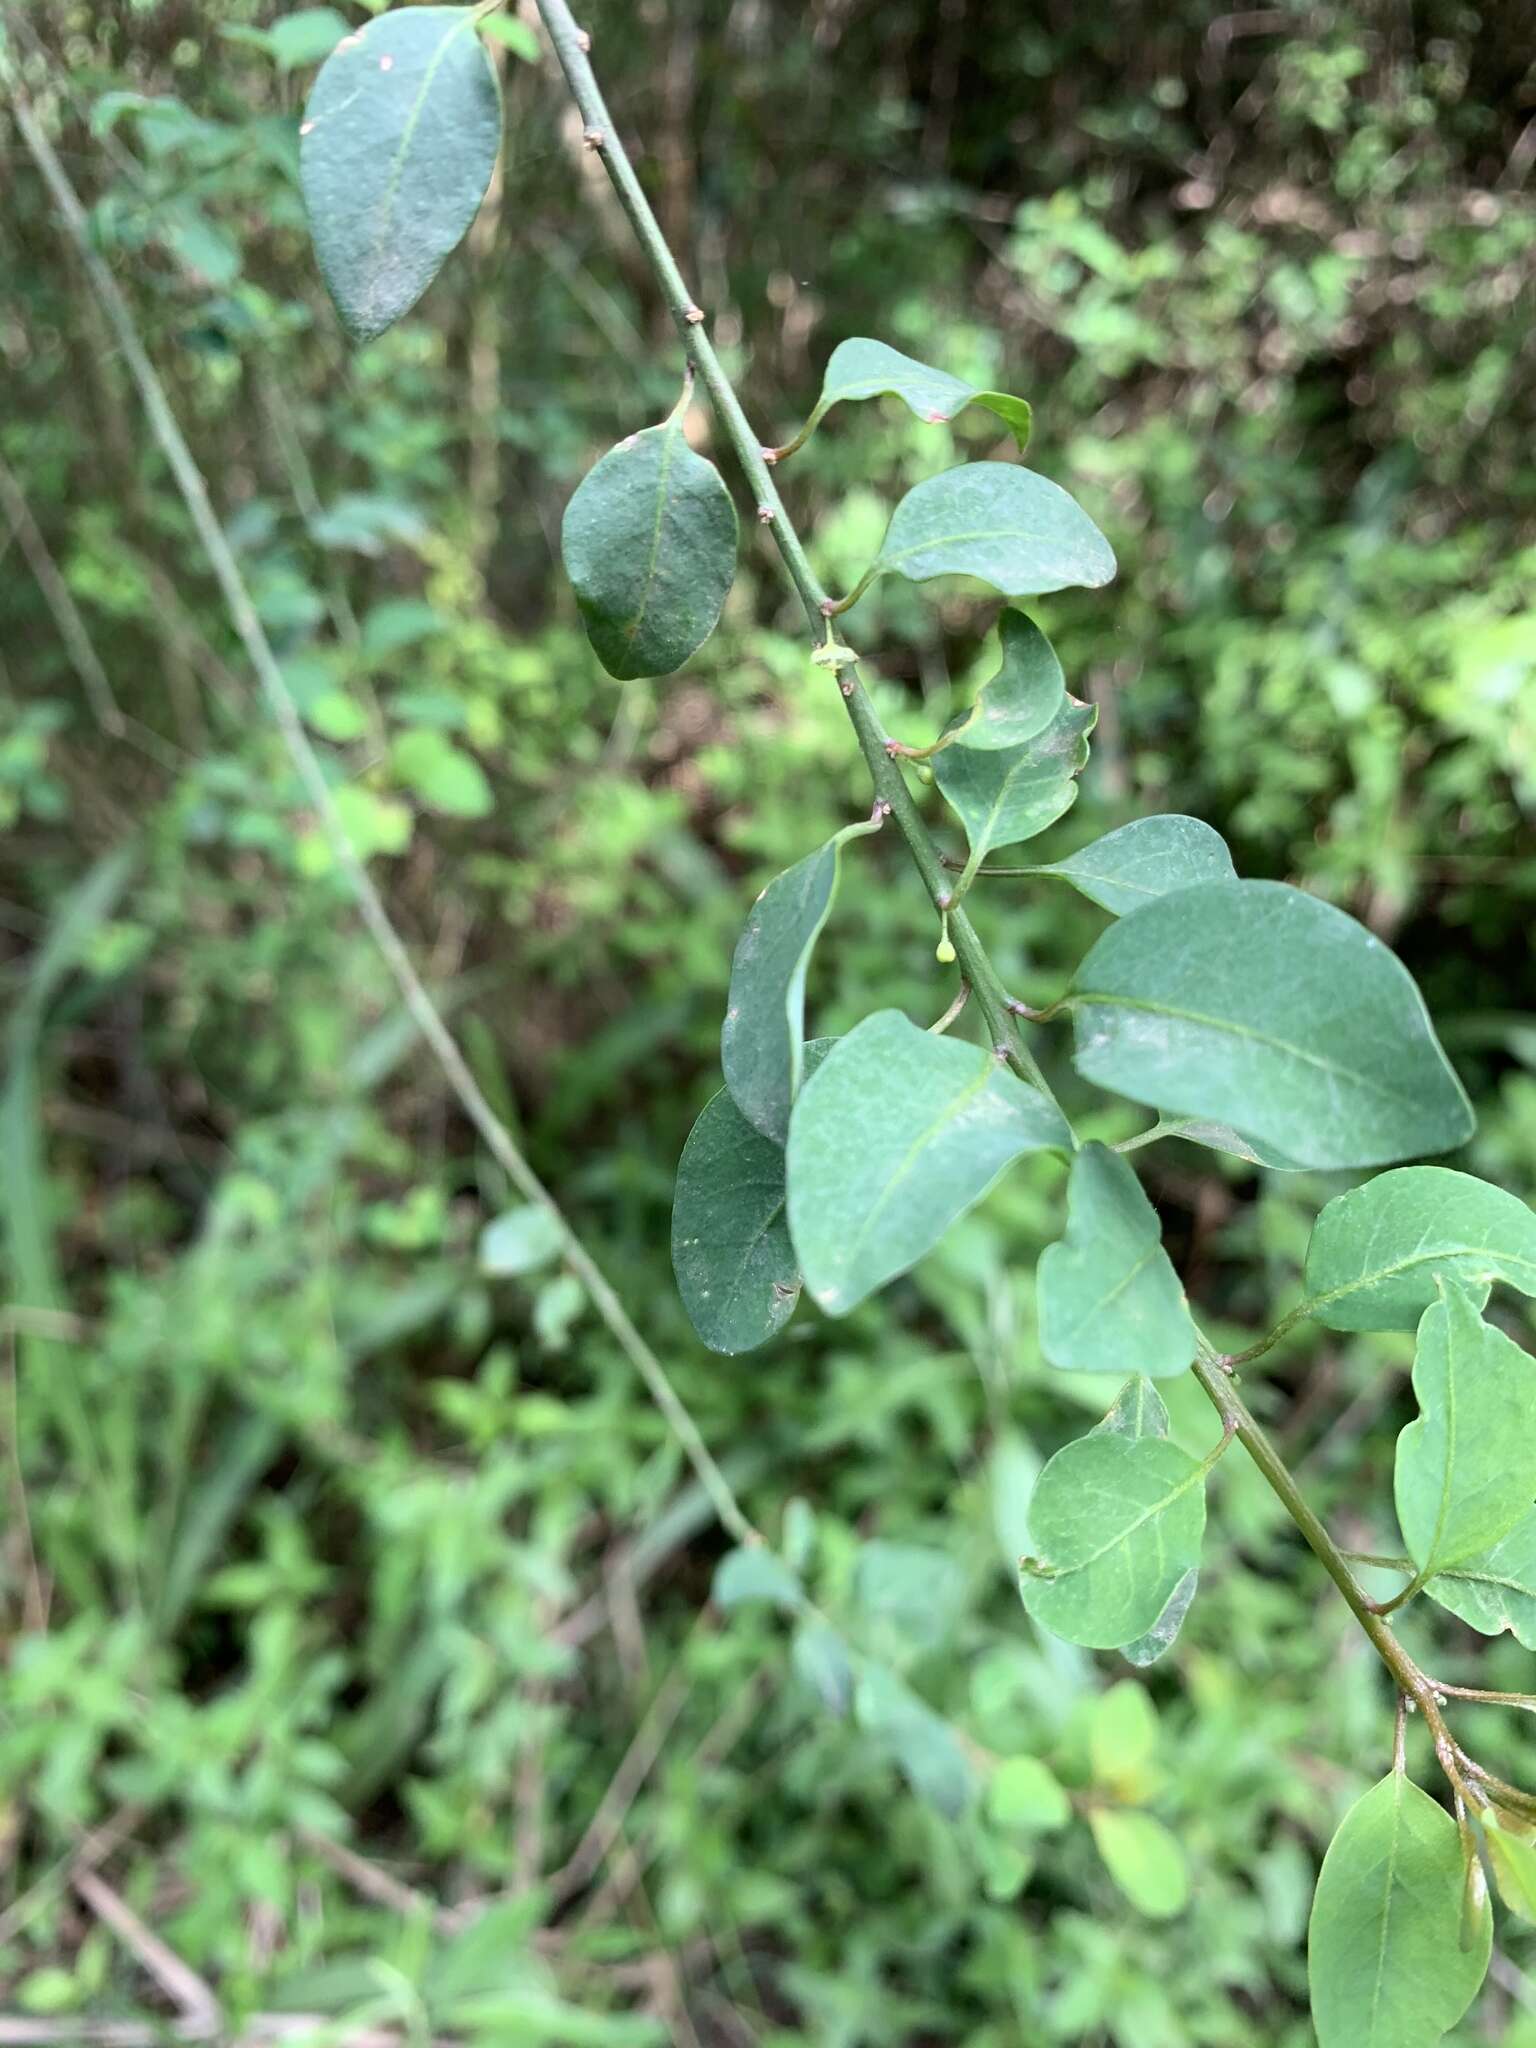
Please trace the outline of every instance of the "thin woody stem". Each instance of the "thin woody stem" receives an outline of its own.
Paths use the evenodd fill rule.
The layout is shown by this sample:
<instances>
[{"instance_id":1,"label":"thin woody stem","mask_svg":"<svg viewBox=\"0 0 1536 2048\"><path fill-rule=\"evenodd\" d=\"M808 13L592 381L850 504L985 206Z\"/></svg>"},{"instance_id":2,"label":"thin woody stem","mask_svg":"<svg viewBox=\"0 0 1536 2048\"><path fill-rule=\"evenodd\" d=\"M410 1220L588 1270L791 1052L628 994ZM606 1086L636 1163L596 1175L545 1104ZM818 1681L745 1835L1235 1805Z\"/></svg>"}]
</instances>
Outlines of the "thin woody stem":
<instances>
[{"instance_id":1,"label":"thin woody stem","mask_svg":"<svg viewBox=\"0 0 1536 2048\"><path fill-rule=\"evenodd\" d=\"M580 29L565 0L535 0L582 120L585 139L598 152L676 323L684 349L697 370L762 516L778 547L788 579L803 608L814 643L823 643L827 619L840 609L816 577L780 497L759 437L751 428L734 387L706 333L702 310L696 305L617 132L589 60L590 38ZM1055 1104L1055 1095L1024 1039L1004 987L967 915L953 905L955 895L939 852L889 748L889 742L854 666L840 667L837 681L877 796L886 803L936 909L950 912L950 934L962 975L971 987L991 1042L1024 1078Z\"/></svg>"}]
</instances>

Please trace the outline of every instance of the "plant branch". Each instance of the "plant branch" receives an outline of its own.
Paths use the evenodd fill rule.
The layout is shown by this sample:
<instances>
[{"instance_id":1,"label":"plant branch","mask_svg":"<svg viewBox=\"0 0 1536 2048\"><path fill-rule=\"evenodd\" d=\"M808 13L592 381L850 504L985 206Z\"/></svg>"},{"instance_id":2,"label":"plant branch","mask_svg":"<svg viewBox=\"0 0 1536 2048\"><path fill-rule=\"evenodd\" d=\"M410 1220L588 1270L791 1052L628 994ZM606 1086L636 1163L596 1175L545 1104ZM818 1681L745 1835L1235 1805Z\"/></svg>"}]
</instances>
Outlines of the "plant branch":
<instances>
[{"instance_id":1,"label":"plant branch","mask_svg":"<svg viewBox=\"0 0 1536 2048\"><path fill-rule=\"evenodd\" d=\"M583 123L583 139L599 154L674 319L685 350L711 400L765 524L773 534L789 581L803 608L814 645L823 644L827 620L838 608L816 577L777 490L760 438L752 431L734 387L706 333L704 312L696 305L615 128L589 58L590 38L577 24L565 0L535 0ZM1057 1100L1021 1033L1007 993L968 917L957 908L938 848L889 749L889 741L852 664L838 669L838 683L877 797L888 806L935 908L950 915L950 934L963 978L970 984L991 1041L1017 1071L1053 1103Z\"/></svg>"},{"instance_id":2,"label":"plant branch","mask_svg":"<svg viewBox=\"0 0 1536 2048\"><path fill-rule=\"evenodd\" d=\"M115 337L224 597L229 613L283 739L366 926L393 977L400 997L469 1120L521 1196L551 1214L560 1229L562 1259L586 1291L599 1317L635 1368L705 1490L723 1527L739 1543L761 1542L661 1364L626 1312L612 1287L487 1100L418 973L373 881L352 846L325 773L288 690L201 474L138 333L132 310L108 267L93 246L84 209L12 70L0 56L0 70L22 138L41 175Z\"/></svg>"}]
</instances>

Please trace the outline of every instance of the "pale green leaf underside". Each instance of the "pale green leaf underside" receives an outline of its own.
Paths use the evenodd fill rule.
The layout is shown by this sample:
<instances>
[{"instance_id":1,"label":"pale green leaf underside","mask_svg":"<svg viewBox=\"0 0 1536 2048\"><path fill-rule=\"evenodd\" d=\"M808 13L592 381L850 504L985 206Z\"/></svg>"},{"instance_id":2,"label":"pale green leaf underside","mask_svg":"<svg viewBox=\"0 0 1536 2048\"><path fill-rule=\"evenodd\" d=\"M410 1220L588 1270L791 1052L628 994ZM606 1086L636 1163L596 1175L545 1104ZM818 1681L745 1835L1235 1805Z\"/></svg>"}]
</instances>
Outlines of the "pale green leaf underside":
<instances>
[{"instance_id":1,"label":"pale green leaf underside","mask_svg":"<svg viewBox=\"0 0 1536 2048\"><path fill-rule=\"evenodd\" d=\"M1491 1915L1485 1902L1471 1947L1462 1948L1463 1864L1457 1826L1447 1812L1402 1774L1395 1773L1369 1791L1347 1814L1326 1854L1315 1895L1309 1929L1309 1981L1318 2048L1433 2048L1466 2011L1484 1978L1491 1950Z\"/></svg>"},{"instance_id":2,"label":"pale green leaf underside","mask_svg":"<svg viewBox=\"0 0 1536 2048\"><path fill-rule=\"evenodd\" d=\"M710 637L736 573L737 517L729 493L713 464L687 446L681 407L667 421L632 435L601 458L569 499L562 525L562 554L590 642L607 672L619 680L666 675L677 669Z\"/></svg>"},{"instance_id":3,"label":"pale green leaf underside","mask_svg":"<svg viewBox=\"0 0 1536 2048\"><path fill-rule=\"evenodd\" d=\"M1129 1163L1103 1145L1091 1142L1074 1154L1067 1191L1068 1222L1062 1240L1044 1250L1036 1272L1040 1341L1046 1360L1065 1371L1132 1372L1154 1379L1171 1377L1189 1368L1197 1343L1180 1284L1162 1244L1158 1219Z\"/></svg>"},{"instance_id":4,"label":"pale green leaf underside","mask_svg":"<svg viewBox=\"0 0 1536 2048\"><path fill-rule=\"evenodd\" d=\"M805 988L810 959L831 908L838 882L841 849L846 840L879 829L872 822L847 827L818 849L772 880L754 903L735 950L721 1041L722 1066L727 1087L741 1112L753 1126L781 1146L787 1137L790 1109L801 1080Z\"/></svg>"},{"instance_id":5,"label":"pale green leaf underside","mask_svg":"<svg viewBox=\"0 0 1536 2048\"><path fill-rule=\"evenodd\" d=\"M947 423L973 403L993 412L1011 429L1021 452L1027 446L1033 420L1028 402L1001 392L980 389L957 377L924 364L876 340L854 337L838 345L828 362L822 392L809 425L814 426L833 405L891 394L902 399L917 417L931 423Z\"/></svg>"},{"instance_id":6,"label":"pale green leaf underside","mask_svg":"<svg viewBox=\"0 0 1536 2048\"><path fill-rule=\"evenodd\" d=\"M1305 1277L1309 1314L1328 1327L1341 1330L1412 1329L1436 1295L1436 1275L1484 1288L1500 1280L1528 1295L1536 1294L1536 1212L1509 1192L1450 1169L1426 1166L1386 1172L1326 1205L1315 1223L1307 1251Z\"/></svg>"},{"instance_id":7,"label":"pale green leaf underside","mask_svg":"<svg viewBox=\"0 0 1536 2048\"><path fill-rule=\"evenodd\" d=\"M415 304L469 228L490 182L501 140L502 112L496 73L474 29L470 8L406 7L381 15L343 38L316 77L301 125L301 182L320 268L350 336L364 342L381 334Z\"/></svg>"},{"instance_id":8,"label":"pale green leaf underside","mask_svg":"<svg viewBox=\"0 0 1536 2048\"><path fill-rule=\"evenodd\" d=\"M1179 1581L1154 1624L1143 1636L1121 1647L1120 1654L1136 1668L1148 1668L1166 1654L1178 1637L1198 1590L1199 1571L1191 1568Z\"/></svg>"},{"instance_id":9,"label":"pale green leaf underside","mask_svg":"<svg viewBox=\"0 0 1536 2048\"><path fill-rule=\"evenodd\" d=\"M950 1723L931 1710L893 1671L867 1660L859 1671L854 1698L855 1716L860 1726L891 1754L913 1791L948 1819L959 1819L975 1797L975 1781L967 1755Z\"/></svg>"},{"instance_id":10,"label":"pale green leaf underside","mask_svg":"<svg viewBox=\"0 0 1536 2048\"><path fill-rule=\"evenodd\" d=\"M1205 1523L1204 1474L1197 1462L1165 1438L1100 1429L1064 1447L1044 1467L1030 1502L1029 1523L1037 1555L1025 1567L1020 1584L1025 1604L1034 1619L1056 1634L1090 1648L1113 1648L1136 1641L1155 1627L1185 1575L1198 1567Z\"/></svg>"},{"instance_id":11,"label":"pale green leaf underside","mask_svg":"<svg viewBox=\"0 0 1536 2048\"><path fill-rule=\"evenodd\" d=\"M1400 1433L1396 1450L1394 1496L1405 1545L1416 1566L1426 1575L1462 1564L1505 1537L1530 1511L1536 1496L1536 1360L1480 1317L1478 1298L1454 1283L1441 1283L1442 1297L1425 1310L1419 1326L1412 1385L1422 1413Z\"/></svg>"},{"instance_id":12,"label":"pale green leaf underside","mask_svg":"<svg viewBox=\"0 0 1536 2048\"><path fill-rule=\"evenodd\" d=\"M1003 751L989 751L956 744L933 756L933 776L945 799L964 825L970 850L965 874L969 876L991 850L1036 836L1069 809L1077 797L1077 780L1089 756L1088 737L1097 719L1097 709L1067 697L1051 723L1031 741Z\"/></svg>"},{"instance_id":13,"label":"pale green leaf underside","mask_svg":"<svg viewBox=\"0 0 1536 2048\"><path fill-rule=\"evenodd\" d=\"M1072 855L1035 870L1067 881L1085 896L1118 917L1154 899L1202 882L1236 880L1236 873L1226 844L1214 830L1195 818L1172 814L1138 819L1107 834Z\"/></svg>"},{"instance_id":14,"label":"pale green leaf underside","mask_svg":"<svg viewBox=\"0 0 1536 2048\"><path fill-rule=\"evenodd\" d=\"M801 1292L801 1278L787 1227L784 1149L750 1125L725 1089L707 1103L691 1130L678 1166L672 1218L672 1261L680 1297L696 1333L711 1350L734 1356L767 1342L790 1318ZM812 1071L837 1041L827 1037L805 1047L806 1066Z\"/></svg>"},{"instance_id":15,"label":"pale green leaf underside","mask_svg":"<svg viewBox=\"0 0 1536 2048\"><path fill-rule=\"evenodd\" d=\"M894 573L919 583L947 573L975 576L1005 596L1017 598L1073 587L1100 587L1115 575L1115 557L1096 525L1064 490L1038 473L1013 464L986 462L959 466L915 486L897 505L872 573L877 576Z\"/></svg>"},{"instance_id":16,"label":"pale green leaf underside","mask_svg":"<svg viewBox=\"0 0 1536 2048\"><path fill-rule=\"evenodd\" d=\"M990 1050L922 1030L898 1011L876 1012L845 1037L801 1090L792 1111L787 1151L790 1231L811 1296L826 1313L840 1316L921 1258L1012 1161L1028 1151L1071 1145L1066 1124L1046 1099L1007 1072Z\"/></svg>"},{"instance_id":17,"label":"pale green leaf underside","mask_svg":"<svg viewBox=\"0 0 1536 2048\"><path fill-rule=\"evenodd\" d=\"M1261 1145L1228 1125L1197 1118L1177 1118L1163 1123L1163 1134L1242 1159L1252 1164L1278 1171L1304 1171L1303 1165L1270 1146Z\"/></svg>"},{"instance_id":18,"label":"pale green leaf underside","mask_svg":"<svg viewBox=\"0 0 1536 2048\"><path fill-rule=\"evenodd\" d=\"M1066 695L1064 675L1054 649L1040 628L1025 613L1006 607L998 619L1002 657L998 669L980 686L972 708L949 727L949 744L984 751L1008 750L1036 737L1046 729L1063 709Z\"/></svg>"},{"instance_id":19,"label":"pale green leaf underside","mask_svg":"<svg viewBox=\"0 0 1536 2048\"><path fill-rule=\"evenodd\" d=\"M1536 1650L1536 1511L1527 1512L1502 1538L1485 1550L1467 1558L1453 1569L1429 1578L1425 1590L1438 1603L1483 1634L1495 1635L1508 1630L1528 1650Z\"/></svg>"},{"instance_id":20,"label":"pale green leaf underside","mask_svg":"<svg viewBox=\"0 0 1536 2048\"><path fill-rule=\"evenodd\" d=\"M1068 998L1074 1017L1077 1065L1084 1078L1169 1114L1229 1124L1304 1166L1363 1166L1450 1149L1470 1137L1474 1119L1467 1099L1437 1040L1419 992L1399 961L1370 933L1338 909L1280 883L1234 881L1203 883L1145 904L1104 932L1076 971Z\"/></svg>"}]
</instances>

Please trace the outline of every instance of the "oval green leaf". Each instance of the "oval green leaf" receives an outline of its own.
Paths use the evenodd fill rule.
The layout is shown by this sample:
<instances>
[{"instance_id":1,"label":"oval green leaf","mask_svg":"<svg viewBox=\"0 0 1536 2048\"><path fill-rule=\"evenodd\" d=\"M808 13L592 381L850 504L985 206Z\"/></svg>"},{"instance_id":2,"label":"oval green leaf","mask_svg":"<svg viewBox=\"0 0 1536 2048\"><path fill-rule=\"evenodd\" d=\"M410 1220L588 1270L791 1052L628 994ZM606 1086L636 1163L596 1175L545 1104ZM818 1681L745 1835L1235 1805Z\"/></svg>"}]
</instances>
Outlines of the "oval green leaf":
<instances>
[{"instance_id":1,"label":"oval green leaf","mask_svg":"<svg viewBox=\"0 0 1536 2048\"><path fill-rule=\"evenodd\" d=\"M1511 1193L1451 1169L1428 1166L1391 1170L1328 1203L1316 1220L1307 1250L1305 1272L1308 1314L1331 1329L1348 1330L1412 1329L1436 1296L1436 1276L1482 1287L1501 1280L1528 1295L1536 1295L1536 1213Z\"/></svg>"},{"instance_id":2,"label":"oval green leaf","mask_svg":"<svg viewBox=\"0 0 1536 2048\"><path fill-rule=\"evenodd\" d=\"M1061 487L1035 472L1013 464L987 462L960 466L915 486L897 505L870 578L893 573L918 583L947 573L975 576L1005 596L1017 598L1073 587L1100 587L1114 576L1114 554L1094 522Z\"/></svg>"},{"instance_id":3,"label":"oval green leaf","mask_svg":"<svg viewBox=\"0 0 1536 2048\"><path fill-rule=\"evenodd\" d=\"M883 395L897 396L920 418L929 423L948 423L972 402L992 412L1009 427L1022 454L1030 438L1032 415L1029 403L1005 393L978 389L964 380L924 364L879 341L867 338L850 338L837 346L829 359L820 398L803 433L808 434L834 405L849 400L864 400Z\"/></svg>"},{"instance_id":4,"label":"oval green leaf","mask_svg":"<svg viewBox=\"0 0 1536 2048\"><path fill-rule=\"evenodd\" d=\"M577 488L565 509L561 551L591 645L608 673L621 680L670 674L698 650L715 627L735 574L738 529L734 504L715 466L687 446L681 405L667 421L636 433L603 456Z\"/></svg>"},{"instance_id":5,"label":"oval green leaf","mask_svg":"<svg viewBox=\"0 0 1536 2048\"><path fill-rule=\"evenodd\" d=\"M1129 1163L1103 1145L1091 1142L1074 1154L1068 1185L1068 1222L1062 1241L1045 1249L1038 1266L1038 1310L1041 1347L1050 1364L1069 1371L1108 1372L1131 1370L1150 1379L1170 1378L1188 1369L1196 1352L1196 1338L1180 1283L1164 1250L1157 1216Z\"/></svg>"},{"instance_id":6,"label":"oval green leaf","mask_svg":"<svg viewBox=\"0 0 1536 2048\"><path fill-rule=\"evenodd\" d=\"M1536 1484L1536 1363L1520 1346L1481 1319L1479 1297L1454 1283L1440 1282L1441 1297L1425 1311L1419 1327L1412 1385L1422 1413L1398 1437L1394 1482L1396 1510L1409 1554L1424 1576L1464 1563L1505 1537L1531 1510Z\"/></svg>"},{"instance_id":7,"label":"oval green leaf","mask_svg":"<svg viewBox=\"0 0 1536 2048\"><path fill-rule=\"evenodd\" d=\"M475 30L473 8L407 7L389 11L342 38L317 75L301 124L301 184L321 272L349 335L361 343L380 335L416 303L470 227L489 185L501 141L502 111L497 75Z\"/></svg>"},{"instance_id":8,"label":"oval green leaf","mask_svg":"<svg viewBox=\"0 0 1536 2048\"><path fill-rule=\"evenodd\" d=\"M1198 1567L1205 1523L1204 1469L1166 1438L1100 1429L1064 1447L1045 1465L1030 1501L1029 1524L1038 1555L1023 1562L1021 1589L1026 1608L1038 1623L1068 1640L1090 1648L1117 1648L1153 1630L1185 1575Z\"/></svg>"},{"instance_id":9,"label":"oval green leaf","mask_svg":"<svg viewBox=\"0 0 1536 2048\"><path fill-rule=\"evenodd\" d=\"M1172 814L1138 819L1107 834L1063 860L1041 866L1033 871L1065 879L1085 896L1118 917L1152 900L1202 882L1236 880L1236 873L1227 846L1218 833L1198 819Z\"/></svg>"},{"instance_id":10,"label":"oval green leaf","mask_svg":"<svg viewBox=\"0 0 1536 2048\"><path fill-rule=\"evenodd\" d=\"M840 1316L921 1258L1016 1158L1029 1151L1070 1146L1070 1132L1057 1109L1010 1073L990 1050L923 1031L898 1011L876 1012L842 1040L802 1089L792 1111L787 1151L789 1228L810 1295L826 1313Z\"/></svg>"},{"instance_id":11,"label":"oval green leaf","mask_svg":"<svg viewBox=\"0 0 1536 2048\"><path fill-rule=\"evenodd\" d=\"M1433 2048L1466 2011L1486 1974L1491 1948L1491 1914L1484 1900L1470 1947L1461 1946L1464 1869L1459 1831L1450 1815L1403 1774L1395 1772L1365 1795L1347 1814L1324 1857L1309 1925L1309 1981L1318 2048Z\"/></svg>"},{"instance_id":12,"label":"oval green leaf","mask_svg":"<svg viewBox=\"0 0 1536 2048\"><path fill-rule=\"evenodd\" d=\"M1183 1911L1189 1900L1189 1873L1182 1846L1166 1827L1149 1814L1095 1806L1088 1814L1094 1843L1112 1880L1136 1910L1149 1918L1171 1918Z\"/></svg>"},{"instance_id":13,"label":"oval green leaf","mask_svg":"<svg viewBox=\"0 0 1536 2048\"><path fill-rule=\"evenodd\" d=\"M812 952L829 913L838 884L841 847L848 839L878 830L877 822L852 825L769 883L757 898L735 949L721 1040L722 1066L727 1087L739 1110L755 1128L781 1146L787 1138L790 1110L802 1078L805 983Z\"/></svg>"},{"instance_id":14,"label":"oval green leaf","mask_svg":"<svg viewBox=\"0 0 1536 2048\"><path fill-rule=\"evenodd\" d=\"M1074 1014L1077 1066L1086 1079L1165 1112L1228 1123L1307 1167L1364 1166L1450 1149L1466 1141L1475 1126L1470 1105L1434 1034L1422 997L1404 968L1378 940L1343 912L1282 883L1237 881L1204 883L1143 905L1103 933L1077 970L1067 1000Z\"/></svg>"},{"instance_id":15,"label":"oval green leaf","mask_svg":"<svg viewBox=\"0 0 1536 2048\"><path fill-rule=\"evenodd\" d=\"M943 795L964 826L970 846L967 864L958 887L962 892L989 851L1036 836L1071 807L1077 796L1077 778L1089 758L1088 736L1097 720L1097 710L1068 697L1051 723L1032 741L1004 751L985 751L958 744L934 755L933 776Z\"/></svg>"}]
</instances>

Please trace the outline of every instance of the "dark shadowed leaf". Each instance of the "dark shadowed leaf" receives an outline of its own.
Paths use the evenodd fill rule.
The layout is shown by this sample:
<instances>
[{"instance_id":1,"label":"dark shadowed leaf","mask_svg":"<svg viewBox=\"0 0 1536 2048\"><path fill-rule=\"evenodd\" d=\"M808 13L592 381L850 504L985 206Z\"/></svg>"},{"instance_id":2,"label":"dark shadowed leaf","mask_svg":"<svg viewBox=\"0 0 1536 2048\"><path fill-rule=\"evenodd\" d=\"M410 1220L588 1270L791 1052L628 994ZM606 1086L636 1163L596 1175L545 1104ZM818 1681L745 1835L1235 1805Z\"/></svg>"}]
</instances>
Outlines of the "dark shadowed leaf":
<instances>
[{"instance_id":1,"label":"dark shadowed leaf","mask_svg":"<svg viewBox=\"0 0 1536 2048\"><path fill-rule=\"evenodd\" d=\"M683 429L684 405L664 422L634 434L602 457L581 483L567 505L562 526L562 554L590 642L606 670L618 680L671 674L696 652L714 629L732 582L736 566L737 520L730 496L715 466L688 446Z\"/></svg>"},{"instance_id":2,"label":"dark shadowed leaf","mask_svg":"<svg viewBox=\"0 0 1536 2048\"><path fill-rule=\"evenodd\" d=\"M700 1340L718 1353L736 1354L756 1348L777 1332L792 1315L801 1290L801 1277L790 1240L785 1211L785 1156L782 1148L749 1125L725 1089L712 1097L694 1124L679 1162L672 1218L672 1260L680 1297ZM805 1050L808 1069L813 1070L836 1040L813 1041Z\"/></svg>"},{"instance_id":3,"label":"dark shadowed leaf","mask_svg":"<svg viewBox=\"0 0 1536 2048\"><path fill-rule=\"evenodd\" d=\"M471 225L490 182L501 140L502 112L496 73L477 34L471 8L407 7L387 12L343 37L317 75L301 125L301 182L321 271L348 332L358 342L376 338L415 304Z\"/></svg>"},{"instance_id":4,"label":"dark shadowed leaf","mask_svg":"<svg viewBox=\"0 0 1536 2048\"><path fill-rule=\"evenodd\" d=\"M722 1068L730 1095L749 1122L781 1146L787 1137L790 1110L802 1078L805 982L811 955L831 908L839 878L841 848L847 840L879 829L873 822L851 825L769 883L755 901L735 950L721 1041Z\"/></svg>"},{"instance_id":5,"label":"dark shadowed leaf","mask_svg":"<svg viewBox=\"0 0 1536 2048\"><path fill-rule=\"evenodd\" d=\"M1376 938L1344 913L1281 883L1236 881L1199 884L1136 909L1104 932L1076 971L1068 999L1074 1014L1077 1068L1091 1081L1171 1114L1227 1122L1303 1164L1322 1167L1374 1164L1452 1148L1470 1137L1474 1122L1467 1098L1439 1046L1419 992L1399 962Z\"/></svg>"}]
</instances>

